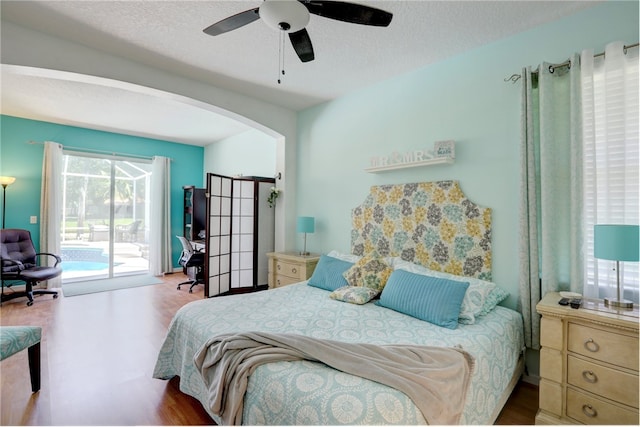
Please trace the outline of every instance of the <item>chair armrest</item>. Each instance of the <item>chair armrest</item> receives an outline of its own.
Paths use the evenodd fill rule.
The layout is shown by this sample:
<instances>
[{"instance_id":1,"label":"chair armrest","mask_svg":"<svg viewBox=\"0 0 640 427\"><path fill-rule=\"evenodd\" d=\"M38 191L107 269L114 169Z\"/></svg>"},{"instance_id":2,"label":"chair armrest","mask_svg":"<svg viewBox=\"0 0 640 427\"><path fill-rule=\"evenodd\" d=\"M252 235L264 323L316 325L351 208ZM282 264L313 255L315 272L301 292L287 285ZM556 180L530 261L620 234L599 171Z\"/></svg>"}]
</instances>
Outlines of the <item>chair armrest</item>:
<instances>
[{"instance_id":1,"label":"chair armrest","mask_svg":"<svg viewBox=\"0 0 640 427\"><path fill-rule=\"evenodd\" d=\"M5 274L10 275L15 275L21 271L25 268L22 262L16 260L0 258L0 278L5 281ZM5 271L5 268L14 265L18 267L17 270Z\"/></svg>"},{"instance_id":2,"label":"chair armrest","mask_svg":"<svg viewBox=\"0 0 640 427\"><path fill-rule=\"evenodd\" d=\"M0 263L2 266L3 267L6 265L16 265L20 267L23 266L23 263L19 261L11 259L7 259L3 258L0 257ZM21 270L25 268L23 267L19 269Z\"/></svg>"},{"instance_id":3,"label":"chair armrest","mask_svg":"<svg viewBox=\"0 0 640 427\"><path fill-rule=\"evenodd\" d=\"M57 255L50 253L37 253L36 256L39 256L44 255L54 257L56 260L56 262L53 267L57 267L58 264L62 262L61 258Z\"/></svg>"}]
</instances>

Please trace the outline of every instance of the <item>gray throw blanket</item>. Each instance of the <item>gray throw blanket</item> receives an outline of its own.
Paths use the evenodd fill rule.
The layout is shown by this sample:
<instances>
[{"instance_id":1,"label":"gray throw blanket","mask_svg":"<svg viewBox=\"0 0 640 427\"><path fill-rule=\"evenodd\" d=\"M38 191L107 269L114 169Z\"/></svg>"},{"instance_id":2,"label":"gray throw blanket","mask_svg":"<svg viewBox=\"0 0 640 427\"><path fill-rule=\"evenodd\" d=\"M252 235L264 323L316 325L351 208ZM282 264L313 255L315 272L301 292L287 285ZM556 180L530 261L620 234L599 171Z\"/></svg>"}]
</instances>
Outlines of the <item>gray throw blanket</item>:
<instances>
[{"instance_id":1,"label":"gray throw blanket","mask_svg":"<svg viewBox=\"0 0 640 427\"><path fill-rule=\"evenodd\" d=\"M239 425L242 420L243 402L249 375L261 364L280 361L308 360L321 362L340 371L372 380L394 388L408 395L421 411L429 424L456 424L460 420L474 364L473 356L460 349L409 345L388 345L358 344L316 339L300 335L253 332L251 333L225 334L210 339L196 354L194 360L209 392L210 410L221 418L224 425Z\"/></svg>"}]
</instances>

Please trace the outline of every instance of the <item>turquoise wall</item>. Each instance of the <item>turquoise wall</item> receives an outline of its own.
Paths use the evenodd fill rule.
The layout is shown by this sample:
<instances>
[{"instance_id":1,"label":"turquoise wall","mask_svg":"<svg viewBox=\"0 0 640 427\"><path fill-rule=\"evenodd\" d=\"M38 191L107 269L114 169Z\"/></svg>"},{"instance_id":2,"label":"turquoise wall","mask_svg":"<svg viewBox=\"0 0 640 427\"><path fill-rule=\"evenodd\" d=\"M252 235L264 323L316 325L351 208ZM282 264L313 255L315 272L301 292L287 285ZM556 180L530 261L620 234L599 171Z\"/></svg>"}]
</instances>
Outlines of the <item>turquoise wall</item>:
<instances>
[{"instance_id":1,"label":"turquoise wall","mask_svg":"<svg viewBox=\"0 0 640 427\"><path fill-rule=\"evenodd\" d=\"M638 42L638 2L605 2L569 17L493 43L410 73L405 74L299 113L298 124L299 139L297 213L316 217L316 232L307 238L308 248L316 253L336 249L348 253L350 248L350 210L364 200L371 185L457 179L466 195L476 203L493 208L493 280L512 294L505 304L515 309L518 299L518 242L520 111L521 85L503 81L526 66L536 67L542 61L563 62L574 52L589 48L601 53L607 43L617 39L629 44ZM456 164L423 167L376 174L366 173L370 157L431 147L435 141L451 139L456 141ZM303 244L299 236L298 248Z\"/></svg>"},{"instance_id":2,"label":"turquoise wall","mask_svg":"<svg viewBox=\"0 0 640 427\"><path fill-rule=\"evenodd\" d=\"M87 129L78 127L60 125L2 115L0 119L0 176L16 176L16 182L7 188L6 195L6 228L22 228L30 230L36 244L39 240L41 179L43 148L43 144L28 144L29 141L43 142L54 141L68 147L113 152L125 155L152 157L157 155L171 158L171 226L173 235L182 235L182 227L183 185L193 184L201 186L203 182L203 147ZM176 242L172 246L174 265L178 266L177 261L182 247ZM29 216L38 216L38 224L29 224Z\"/></svg>"}]
</instances>

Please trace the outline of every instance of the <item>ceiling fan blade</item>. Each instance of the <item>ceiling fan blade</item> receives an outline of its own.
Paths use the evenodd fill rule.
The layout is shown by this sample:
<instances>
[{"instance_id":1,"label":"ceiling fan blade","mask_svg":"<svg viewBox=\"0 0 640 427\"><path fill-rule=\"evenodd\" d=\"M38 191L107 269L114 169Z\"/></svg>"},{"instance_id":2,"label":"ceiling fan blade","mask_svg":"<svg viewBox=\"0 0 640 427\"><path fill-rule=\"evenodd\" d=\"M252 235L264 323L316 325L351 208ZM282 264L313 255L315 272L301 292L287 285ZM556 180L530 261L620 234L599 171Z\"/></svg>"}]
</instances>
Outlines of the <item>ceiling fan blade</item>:
<instances>
[{"instance_id":1,"label":"ceiling fan blade","mask_svg":"<svg viewBox=\"0 0 640 427\"><path fill-rule=\"evenodd\" d=\"M259 14L258 12L259 8L254 8L229 17L217 22L208 27L203 30L207 35L216 36L231 31L246 25L259 19Z\"/></svg>"},{"instance_id":2,"label":"ceiling fan blade","mask_svg":"<svg viewBox=\"0 0 640 427\"><path fill-rule=\"evenodd\" d=\"M289 37L295 51L302 62L308 62L314 60L314 53L312 43L307 30L303 28L303 29L293 33L289 33Z\"/></svg>"},{"instance_id":3,"label":"ceiling fan blade","mask_svg":"<svg viewBox=\"0 0 640 427\"><path fill-rule=\"evenodd\" d=\"M299 0L306 6L310 13L327 18L333 19L346 22L366 25L386 27L390 24L393 15L389 12L363 5L345 2L335 1L313 0Z\"/></svg>"}]
</instances>

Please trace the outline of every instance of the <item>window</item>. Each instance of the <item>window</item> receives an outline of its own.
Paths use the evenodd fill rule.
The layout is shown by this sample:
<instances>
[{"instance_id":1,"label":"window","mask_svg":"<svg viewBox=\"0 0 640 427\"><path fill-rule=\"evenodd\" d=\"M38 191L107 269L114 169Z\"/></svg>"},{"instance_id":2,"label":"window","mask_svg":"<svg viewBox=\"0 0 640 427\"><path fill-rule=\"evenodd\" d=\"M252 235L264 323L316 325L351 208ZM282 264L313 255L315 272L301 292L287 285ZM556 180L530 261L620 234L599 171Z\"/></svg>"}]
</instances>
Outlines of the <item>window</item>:
<instances>
[{"instance_id":1,"label":"window","mask_svg":"<svg viewBox=\"0 0 640 427\"><path fill-rule=\"evenodd\" d=\"M594 259L594 224L629 224L636 225L640 223L640 184L639 131L639 94L638 49L633 47L625 53L621 47L610 52L608 45L605 56L591 60L583 54L582 69L582 90L584 159L585 265L585 295L602 298L613 295L617 282L614 261ZM639 262L620 262L621 282L624 286L624 297L638 303L639 277Z\"/></svg>"}]
</instances>

